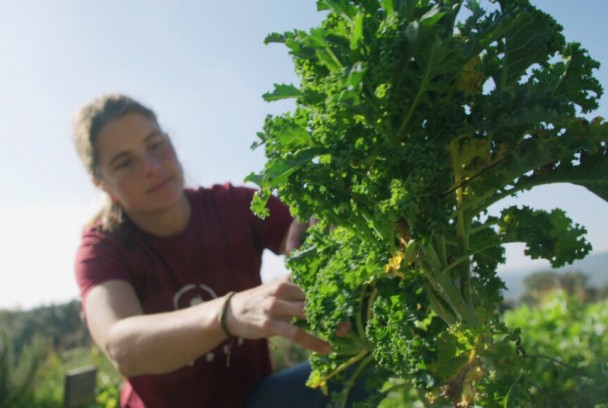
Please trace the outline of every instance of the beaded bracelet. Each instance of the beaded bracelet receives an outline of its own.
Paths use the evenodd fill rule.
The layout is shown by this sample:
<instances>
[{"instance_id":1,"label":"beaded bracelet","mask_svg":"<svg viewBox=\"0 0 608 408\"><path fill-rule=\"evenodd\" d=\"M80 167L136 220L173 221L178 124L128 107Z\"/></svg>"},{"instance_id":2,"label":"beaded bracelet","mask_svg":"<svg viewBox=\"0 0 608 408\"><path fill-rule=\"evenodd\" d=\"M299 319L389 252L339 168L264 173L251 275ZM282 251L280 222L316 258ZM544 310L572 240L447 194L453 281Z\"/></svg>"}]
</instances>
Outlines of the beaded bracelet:
<instances>
[{"instance_id":1,"label":"beaded bracelet","mask_svg":"<svg viewBox=\"0 0 608 408\"><path fill-rule=\"evenodd\" d=\"M232 291L227 293L224 300L220 313L218 316L218 318L222 332L228 337L233 337L228 328L226 320L227 316L227 311L232 297L236 292Z\"/></svg>"}]
</instances>

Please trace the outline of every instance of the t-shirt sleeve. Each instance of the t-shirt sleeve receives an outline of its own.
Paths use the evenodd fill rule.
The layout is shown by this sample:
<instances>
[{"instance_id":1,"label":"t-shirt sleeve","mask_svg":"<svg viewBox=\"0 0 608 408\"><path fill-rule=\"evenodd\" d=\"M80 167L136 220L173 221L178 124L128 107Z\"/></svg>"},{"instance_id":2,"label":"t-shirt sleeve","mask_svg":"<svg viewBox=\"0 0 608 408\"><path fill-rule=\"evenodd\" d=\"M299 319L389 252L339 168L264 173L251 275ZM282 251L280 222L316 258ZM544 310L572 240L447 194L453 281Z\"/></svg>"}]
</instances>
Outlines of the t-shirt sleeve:
<instances>
[{"instance_id":1,"label":"t-shirt sleeve","mask_svg":"<svg viewBox=\"0 0 608 408\"><path fill-rule=\"evenodd\" d=\"M280 201L276 196L270 196L267 206L268 206L270 213L269 217L261 222L261 226L256 226L256 234L262 235L265 243L265 247L273 251L274 253L279 254L283 242L287 235L293 219L287 206ZM258 222L262 220L257 218Z\"/></svg>"},{"instance_id":2,"label":"t-shirt sleeve","mask_svg":"<svg viewBox=\"0 0 608 408\"><path fill-rule=\"evenodd\" d=\"M83 234L81 243L77 251L75 259L75 277L79 288L82 301L84 301L89 291L94 287L102 283L112 280L124 280L132 283L127 263L119 248L118 242L115 242L104 234L91 230Z\"/></svg>"},{"instance_id":3,"label":"t-shirt sleeve","mask_svg":"<svg viewBox=\"0 0 608 408\"><path fill-rule=\"evenodd\" d=\"M246 187L232 187L233 196L238 197L239 204L247 211L248 217L252 227L253 237L257 245L261 250L265 249L269 249L276 254L280 254L282 244L288 232L293 219L288 206L283 203L275 196L271 196L266 204L270 215L263 219L256 216L251 209L251 202L256 190Z\"/></svg>"}]
</instances>

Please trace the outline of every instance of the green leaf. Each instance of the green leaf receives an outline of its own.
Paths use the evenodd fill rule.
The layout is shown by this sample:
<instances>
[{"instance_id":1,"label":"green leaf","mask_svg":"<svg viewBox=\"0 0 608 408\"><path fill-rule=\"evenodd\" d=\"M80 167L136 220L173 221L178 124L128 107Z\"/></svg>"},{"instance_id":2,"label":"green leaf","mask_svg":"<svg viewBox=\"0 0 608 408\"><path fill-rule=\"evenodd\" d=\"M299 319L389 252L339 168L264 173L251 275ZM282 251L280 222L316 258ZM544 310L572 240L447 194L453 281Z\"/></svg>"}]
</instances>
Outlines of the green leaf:
<instances>
[{"instance_id":1,"label":"green leaf","mask_svg":"<svg viewBox=\"0 0 608 408\"><path fill-rule=\"evenodd\" d=\"M267 44L274 43L284 43L286 39L285 35L278 33L272 33L267 36L264 41L264 44L269 45Z\"/></svg>"},{"instance_id":2,"label":"green leaf","mask_svg":"<svg viewBox=\"0 0 608 408\"><path fill-rule=\"evenodd\" d=\"M249 182L257 184L260 187L263 183L263 176L264 175L252 172L247 176L245 177L244 181L245 183L249 183Z\"/></svg>"},{"instance_id":3,"label":"green leaf","mask_svg":"<svg viewBox=\"0 0 608 408\"><path fill-rule=\"evenodd\" d=\"M364 39L364 25L365 13L360 13L355 16L353 21L352 34L350 41L350 49L354 51L355 50L359 49L361 44Z\"/></svg>"},{"instance_id":4,"label":"green leaf","mask_svg":"<svg viewBox=\"0 0 608 408\"><path fill-rule=\"evenodd\" d=\"M434 5L432 9L425 13L420 19L420 23L428 27L430 27L438 23L447 13L441 9L438 5Z\"/></svg>"},{"instance_id":5,"label":"green leaf","mask_svg":"<svg viewBox=\"0 0 608 408\"><path fill-rule=\"evenodd\" d=\"M342 64L340 62L336 56L330 48L326 47L327 48L320 48L316 49L316 55L320 63L328 68L331 72L341 72L343 68Z\"/></svg>"},{"instance_id":6,"label":"green leaf","mask_svg":"<svg viewBox=\"0 0 608 408\"><path fill-rule=\"evenodd\" d=\"M298 97L302 96L302 92L298 88L293 85L281 84L274 84L274 91L263 95L263 99L268 102L286 99L298 98Z\"/></svg>"},{"instance_id":7,"label":"green leaf","mask_svg":"<svg viewBox=\"0 0 608 408\"><path fill-rule=\"evenodd\" d=\"M344 18L350 21L354 16L358 9L347 0L322 0L317 3L323 5L323 10L330 10Z\"/></svg>"},{"instance_id":8,"label":"green leaf","mask_svg":"<svg viewBox=\"0 0 608 408\"><path fill-rule=\"evenodd\" d=\"M591 122L576 120L571 122L562 136L563 141L573 146L568 149L560 150L561 154L556 154L557 150L547 147L541 148L529 145L530 151L526 154L527 160L536 160L536 166L527 166L530 170L534 169L533 173L521 177L515 185L518 190L528 189L539 185L559 183L570 183L584 187L608 203L608 123L599 118ZM535 154L537 159L532 158Z\"/></svg>"},{"instance_id":9,"label":"green leaf","mask_svg":"<svg viewBox=\"0 0 608 408\"><path fill-rule=\"evenodd\" d=\"M385 10L386 10L387 15L390 14L392 14L395 10L394 4L394 0L381 0L381 4L384 9Z\"/></svg>"},{"instance_id":10,"label":"green leaf","mask_svg":"<svg viewBox=\"0 0 608 408\"><path fill-rule=\"evenodd\" d=\"M268 159L264 171L247 177L262 188L253 205L262 213L264 198L275 191L297 217L316 216L321 222L309 232L304 248L288 262L293 277L307 294L306 328L340 346L329 356L312 356L313 376L321 386L330 376L346 382L345 371L367 370L368 361L373 372L402 379L428 400L420 405L530 406L530 387L523 370L516 332L503 326L500 310L504 285L495 271L504 258L504 243L525 241L529 255L560 265L582 257L590 250L582 226L576 225L559 209L548 212L516 207L506 210L500 218L486 216L489 207L497 201L545 183L565 182L581 185L606 200L608 196L608 126L601 118L590 122L578 116L595 108L603 90L594 75L598 65L579 44L567 44L559 23L524 0L318 0L325 19L317 28L270 36L269 41L283 42L294 62L300 89L285 84L264 97L268 100L296 98L295 111L266 119L260 139ZM355 330L342 342L334 340L336 326L347 319ZM469 12L459 12L465 3Z\"/></svg>"},{"instance_id":11,"label":"green leaf","mask_svg":"<svg viewBox=\"0 0 608 408\"><path fill-rule=\"evenodd\" d=\"M534 64L546 64L549 58L564 46L565 40L561 33L562 27L550 16L523 2L510 2L503 12L513 16L513 28L505 35L504 46L504 62L499 83L501 88L512 85Z\"/></svg>"},{"instance_id":12,"label":"green leaf","mask_svg":"<svg viewBox=\"0 0 608 408\"><path fill-rule=\"evenodd\" d=\"M288 177L306 164L311 162L314 158L318 157L324 153L325 149L312 148L300 152L295 159L281 159L279 158L271 160L266 165L263 178L265 186L273 189L287 181Z\"/></svg>"},{"instance_id":13,"label":"green leaf","mask_svg":"<svg viewBox=\"0 0 608 408\"><path fill-rule=\"evenodd\" d=\"M254 214L263 219L271 214L266 205L270 196L263 191L265 190L260 190L254 194L251 205L251 209Z\"/></svg>"},{"instance_id":14,"label":"green leaf","mask_svg":"<svg viewBox=\"0 0 608 408\"><path fill-rule=\"evenodd\" d=\"M556 95L564 97L579 105L584 113L587 113L598 108L598 102L602 95L603 91L602 87L599 81L593 77L593 71L599 68L599 63L589 57L587 51L581 48L580 44L574 43L568 46L564 55L567 60L567 68L556 90Z\"/></svg>"},{"instance_id":15,"label":"green leaf","mask_svg":"<svg viewBox=\"0 0 608 408\"><path fill-rule=\"evenodd\" d=\"M586 242L583 237L586 232L585 228L572 223L571 219L566 216L563 210L556 209L550 212L535 210L525 206L520 208L513 206L501 211L501 220L499 224L503 243L518 242L523 242L527 244L526 253L533 259L542 258L548 260L555 267L560 267L577 259L581 259L591 251L591 245Z\"/></svg>"},{"instance_id":16,"label":"green leaf","mask_svg":"<svg viewBox=\"0 0 608 408\"><path fill-rule=\"evenodd\" d=\"M310 147L314 146L314 142L310 133L304 129L295 125L290 126L286 126L278 136L278 140L285 146L293 149L297 149Z\"/></svg>"}]
</instances>

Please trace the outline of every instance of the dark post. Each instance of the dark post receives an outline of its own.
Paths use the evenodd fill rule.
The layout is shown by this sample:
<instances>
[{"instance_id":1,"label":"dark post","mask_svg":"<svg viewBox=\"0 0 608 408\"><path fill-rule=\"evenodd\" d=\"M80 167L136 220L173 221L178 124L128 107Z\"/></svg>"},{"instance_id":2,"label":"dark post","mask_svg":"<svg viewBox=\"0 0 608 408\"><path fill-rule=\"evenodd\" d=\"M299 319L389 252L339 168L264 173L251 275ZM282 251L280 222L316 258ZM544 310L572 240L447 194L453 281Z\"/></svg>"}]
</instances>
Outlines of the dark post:
<instances>
[{"instance_id":1,"label":"dark post","mask_svg":"<svg viewBox=\"0 0 608 408\"><path fill-rule=\"evenodd\" d=\"M64 407L67 408L73 408L85 406L87 404L95 402L96 392L96 384L97 368L94 366L86 366L74 369L67 372L65 378Z\"/></svg>"}]
</instances>

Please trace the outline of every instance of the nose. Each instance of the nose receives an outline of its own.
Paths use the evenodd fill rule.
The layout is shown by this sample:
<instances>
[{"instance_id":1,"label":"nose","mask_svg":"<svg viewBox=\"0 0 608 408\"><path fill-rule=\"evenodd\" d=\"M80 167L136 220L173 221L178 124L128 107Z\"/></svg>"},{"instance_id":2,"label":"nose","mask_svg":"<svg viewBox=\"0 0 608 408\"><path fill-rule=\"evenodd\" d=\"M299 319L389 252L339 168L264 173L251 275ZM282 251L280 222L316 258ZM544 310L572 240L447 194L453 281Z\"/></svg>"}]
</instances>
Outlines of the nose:
<instances>
[{"instance_id":1,"label":"nose","mask_svg":"<svg viewBox=\"0 0 608 408\"><path fill-rule=\"evenodd\" d=\"M142 160L142 171L143 175L147 176L156 174L159 170L161 166L160 167L160 163L158 159L152 155L148 155L143 156L145 157Z\"/></svg>"}]
</instances>

